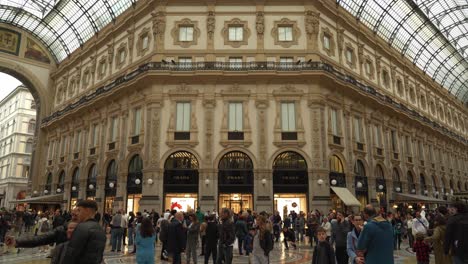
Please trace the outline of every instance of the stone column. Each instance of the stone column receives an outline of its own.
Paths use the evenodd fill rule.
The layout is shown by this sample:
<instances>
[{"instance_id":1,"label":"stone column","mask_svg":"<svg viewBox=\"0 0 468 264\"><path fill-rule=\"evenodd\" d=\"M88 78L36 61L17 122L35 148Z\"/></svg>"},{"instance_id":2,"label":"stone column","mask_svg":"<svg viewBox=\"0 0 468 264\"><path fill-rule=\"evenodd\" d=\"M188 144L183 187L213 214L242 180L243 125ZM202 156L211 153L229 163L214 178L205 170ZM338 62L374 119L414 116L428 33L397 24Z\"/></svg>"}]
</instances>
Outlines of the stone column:
<instances>
[{"instance_id":1,"label":"stone column","mask_svg":"<svg viewBox=\"0 0 468 264\"><path fill-rule=\"evenodd\" d=\"M254 199L254 209L258 212L264 211L269 212L273 212L273 206L274 202L273 195L273 178L272 169L255 169L254 172L254 194L257 196L253 197ZM263 182L265 179L265 185Z\"/></svg>"},{"instance_id":2,"label":"stone column","mask_svg":"<svg viewBox=\"0 0 468 264\"><path fill-rule=\"evenodd\" d=\"M218 177L217 170L210 168L204 169L199 169L199 192L198 197L199 205L202 211L207 211L207 210L211 211L214 209L218 210Z\"/></svg>"},{"instance_id":3,"label":"stone column","mask_svg":"<svg viewBox=\"0 0 468 264\"><path fill-rule=\"evenodd\" d=\"M310 121L312 125L311 136L311 154L312 164L309 165L309 194L308 196L309 210L317 209L322 210L328 210L331 204L330 199L330 193L328 164L326 140L327 136L326 126L325 99L318 91L319 87L314 85L308 88L315 93L309 95L308 104L310 111Z\"/></svg>"},{"instance_id":4,"label":"stone column","mask_svg":"<svg viewBox=\"0 0 468 264\"><path fill-rule=\"evenodd\" d=\"M97 179L96 178L95 196L95 200L98 205L98 211L101 215L101 218L104 214L105 196L105 172L101 171L102 172L98 172Z\"/></svg>"},{"instance_id":5,"label":"stone column","mask_svg":"<svg viewBox=\"0 0 468 264\"><path fill-rule=\"evenodd\" d=\"M165 38L164 38L166 27L166 8L167 0L157 1L157 4L155 8L155 11L151 13L152 19L153 40L154 49L153 61L157 61L160 62L164 57L164 44Z\"/></svg>"},{"instance_id":6,"label":"stone column","mask_svg":"<svg viewBox=\"0 0 468 264\"><path fill-rule=\"evenodd\" d=\"M207 26L207 47L205 60L208 61L215 61L216 58L214 54L214 46L215 24L215 20L216 22L215 13L215 1L211 0L210 0L208 1L207 2L207 7L208 11L207 16L207 22L206 20Z\"/></svg>"},{"instance_id":7,"label":"stone column","mask_svg":"<svg viewBox=\"0 0 468 264\"><path fill-rule=\"evenodd\" d=\"M140 210L142 211L146 208L150 212L153 208L160 213L163 209L163 172L160 168L160 142L161 126L160 128L161 115L162 101L155 98L151 98L147 106L146 130L149 133L145 133L145 143L144 151L147 157L147 162L146 166L149 168L143 171L143 183L142 198L140 201Z\"/></svg>"},{"instance_id":8,"label":"stone column","mask_svg":"<svg viewBox=\"0 0 468 264\"><path fill-rule=\"evenodd\" d=\"M261 3L257 3L256 8L256 23L257 43L257 50L256 61L264 61L266 60L264 52L264 34L265 30L264 11L264 4L262 1Z\"/></svg>"}]
</instances>

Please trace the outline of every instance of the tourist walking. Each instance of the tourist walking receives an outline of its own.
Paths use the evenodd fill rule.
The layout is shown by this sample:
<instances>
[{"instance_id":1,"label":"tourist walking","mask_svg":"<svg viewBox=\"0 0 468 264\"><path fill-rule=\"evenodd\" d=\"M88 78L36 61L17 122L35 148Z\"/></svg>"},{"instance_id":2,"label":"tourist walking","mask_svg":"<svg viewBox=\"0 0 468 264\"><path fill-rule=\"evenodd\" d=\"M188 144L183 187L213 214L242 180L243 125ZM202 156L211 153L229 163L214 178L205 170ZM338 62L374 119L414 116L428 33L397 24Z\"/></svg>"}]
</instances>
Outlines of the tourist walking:
<instances>
[{"instance_id":1,"label":"tourist walking","mask_svg":"<svg viewBox=\"0 0 468 264\"><path fill-rule=\"evenodd\" d=\"M63 243L58 243L54 249L53 250L51 256L51 264L65 264L64 258L66 250L66 246L67 247L69 242L67 241ZM74 221L67 223L67 228L66 233L67 239L70 240L73 233L75 229L78 224L78 222L72 222Z\"/></svg>"},{"instance_id":2,"label":"tourist walking","mask_svg":"<svg viewBox=\"0 0 468 264\"><path fill-rule=\"evenodd\" d=\"M338 264L348 264L348 256L346 251L347 241L347 235L350 230L350 226L348 222L344 218L343 212L337 212L337 219L336 223L332 227L332 240L335 245L335 251L336 259Z\"/></svg>"},{"instance_id":3,"label":"tourist walking","mask_svg":"<svg viewBox=\"0 0 468 264\"><path fill-rule=\"evenodd\" d=\"M121 250L121 246L123 233L123 229L122 225L123 221L123 217L120 210L118 210L116 214L113 216L110 224L111 230L111 252L116 252L114 251L120 252Z\"/></svg>"},{"instance_id":4,"label":"tourist walking","mask_svg":"<svg viewBox=\"0 0 468 264\"><path fill-rule=\"evenodd\" d=\"M218 254L216 264L231 264L233 255L233 245L235 241L235 230L230 209L224 207L221 212L219 232Z\"/></svg>"},{"instance_id":5,"label":"tourist walking","mask_svg":"<svg viewBox=\"0 0 468 264\"><path fill-rule=\"evenodd\" d=\"M331 223L330 223L328 218L326 217L324 217L322 221L323 221L321 227L325 230L326 234L326 238L329 243L330 241L331 235L332 231L331 233L332 228Z\"/></svg>"},{"instance_id":6,"label":"tourist walking","mask_svg":"<svg viewBox=\"0 0 468 264\"><path fill-rule=\"evenodd\" d=\"M182 212L177 212L171 222L169 227L168 238L168 251L171 256L172 254L173 264L181 264L181 253L185 250L187 241L187 237L186 228L183 227L184 216Z\"/></svg>"},{"instance_id":7,"label":"tourist walking","mask_svg":"<svg viewBox=\"0 0 468 264\"><path fill-rule=\"evenodd\" d=\"M357 264L367 263L390 264L394 264L393 249L393 231L391 223L384 218L377 214L372 205L367 205L364 210L364 216L367 223L360 233L356 249L357 251L357 255L361 257L365 256L365 261Z\"/></svg>"},{"instance_id":8,"label":"tourist walking","mask_svg":"<svg viewBox=\"0 0 468 264\"><path fill-rule=\"evenodd\" d=\"M197 264L197 250L199 238L200 228L200 224L198 220L198 217L194 214L190 214L189 217L190 223L188 227L187 234L187 243L186 254L187 264L190 264L192 258L194 264Z\"/></svg>"},{"instance_id":9,"label":"tourist walking","mask_svg":"<svg viewBox=\"0 0 468 264\"><path fill-rule=\"evenodd\" d=\"M432 243L433 250L435 258L435 264L439 264L452 263L452 259L450 255L445 255L443 250L443 246L446 232L446 220L443 215L437 214L434 220L434 230L433 235L424 239L425 242Z\"/></svg>"},{"instance_id":10,"label":"tourist walking","mask_svg":"<svg viewBox=\"0 0 468 264\"><path fill-rule=\"evenodd\" d=\"M216 262L217 256L217 244L219 237L219 232L218 227L215 221L215 217L212 213L211 215L207 216L206 237L204 264L208 264L210 256L211 255L213 260L213 264L217 263Z\"/></svg>"},{"instance_id":11,"label":"tourist walking","mask_svg":"<svg viewBox=\"0 0 468 264\"><path fill-rule=\"evenodd\" d=\"M138 264L155 264L155 248L156 234L153 228L152 221L148 218L143 218L139 224L138 222L138 227L135 234L135 243L139 249L136 253L136 259Z\"/></svg>"},{"instance_id":12,"label":"tourist walking","mask_svg":"<svg viewBox=\"0 0 468 264\"><path fill-rule=\"evenodd\" d=\"M452 255L453 263L458 264L467 263L468 261L468 209L466 205L461 202L456 202L449 206L449 211L451 215L447 222L446 233L444 241L444 252L447 256L451 250Z\"/></svg>"},{"instance_id":13,"label":"tourist walking","mask_svg":"<svg viewBox=\"0 0 468 264\"><path fill-rule=\"evenodd\" d=\"M412 249L416 254L416 256L417 264L429 264L430 258L430 252L431 250L429 246L424 240L425 234L421 233L417 233L415 236L416 241L413 245Z\"/></svg>"},{"instance_id":14,"label":"tourist walking","mask_svg":"<svg viewBox=\"0 0 468 264\"><path fill-rule=\"evenodd\" d=\"M162 260L168 261L167 255L168 237L170 223L169 220L170 214L169 212L165 212L163 218L162 218L158 220L159 234L159 240L160 240L162 244L160 258Z\"/></svg>"},{"instance_id":15,"label":"tourist walking","mask_svg":"<svg viewBox=\"0 0 468 264\"><path fill-rule=\"evenodd\" d=\"M243 244L245 237L248 233L247 222L246 224L245 220L247 216L247 213L245 213L241 215L235 224L235 233L238 241L238 245L239 255L243 255L242 248L243 250Z\"/></svg>"},{"instance_id":16,"label":"tourist walking","mask_svg":"<svg viewBox=\"0 0 468 264\"><path fill-rule=\"evenodd\" d=\"M362 230L363 226L363 220L361 216L362 215L351 215L349 220L350 220L353 226L352 230L348 233L347 238L347 254L349 258L349 263L352 264L356 264L361 262L364 261L364 257L358 257L357 254L356 250L358 239Z\"/></svg>"},{"instance_id":17,"label":"tourist walking","mask_svg":"<svg viewBox=\"0 0 468 264\"><path fill-rule=\"evenodd\" d=\"M134 242L135 228L137 223L136 222L136 218L134 212L130 211L132 212L129 212L128 225L127 231L128 239L128 248L130 248L130 246L133 246Z\"/></svg>"},{"instance_id":18,"label":"tourist walking","mask_svg":"<svg viewBox=\"0 0 468 264\"><path fill-rule=\"evenodd\" d=\"M407 216L406 222L407 226L407 230L406 232L407 234L409 247L413 247L412 246L414 242L414 237L412 233L413 219L412 215L408 213Z\"/></svg>"},{"instance_id":19,"label":"tourist walking","mask_svg":"<svg viewBox=\"0 0 468 264\"><path fill-rule=\"evenodd\" d=\"M333 248L330 244L327 238L326 230L322 227L318 227L316 232L318 241L314 249L312 259L312 264L335 264L335 254Z\"/></svg>"},{"instance_id":20,"label":"tourist walking","mask_svg":"<svg viewBox=\"0 0 468 264\"><path fill-rule=\"evenodd\" d=\"M262 215L258 215L256 219L257 231L253 239L253 250L251 256L251 264L269 264L269 252L273 249L274 243L274 238L272 234L272 230L269 230L268 227L266 217Z\"/></svg>"},{"instance_id":21,"label":"tourist walking","mask_svg":"<svg viewBox=\"0 0 468 264\"><path fill-rule=\"evenodd\" d=\"M414 220L413 218L412 233L414 238L417 235L415 234L421 233L425 235L427 234L427 231L429 227L429 224L426 218L422 217L420 211L416 211L415 216Z\"/></svg>"}]
</instances>

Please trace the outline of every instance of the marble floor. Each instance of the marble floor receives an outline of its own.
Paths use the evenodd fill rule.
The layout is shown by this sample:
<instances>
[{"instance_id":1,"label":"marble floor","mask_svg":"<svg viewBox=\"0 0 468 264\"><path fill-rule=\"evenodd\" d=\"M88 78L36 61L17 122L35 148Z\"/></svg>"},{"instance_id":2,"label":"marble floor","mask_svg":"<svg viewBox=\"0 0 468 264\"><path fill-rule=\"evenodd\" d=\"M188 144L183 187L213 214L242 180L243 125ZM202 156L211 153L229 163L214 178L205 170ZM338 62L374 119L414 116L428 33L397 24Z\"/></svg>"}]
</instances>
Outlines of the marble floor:
<instances>
[{"instance_id":1,"label":"marble floor","mask_svg":"<svg viewBox=\"0 0 468 264\"><path fill-rule=\"evenodd\" d=\"M270 262L273 264L293 264L311 263L312 253L312 249L304 243L298 243L298 250L285 250L285 249L282 243L276 243L275 248L270 255ZM46 258L47 254L45 253L40 253L38 249L22 249L18 252L5 252L6 248L1 249L0 259L0 263L17 264L46 264L50 263L50 259ZM110 252L109 246L107 246L105 253L105 264L124 263L136 263L135 256L127 252L128 248L126 247L123 253ZM416 263L416 259L415 256L408 247L407 243L405 241L402 246L402 250L396 250L394 254L395 264L409 264ZM235 251L233 264L249 263L247 256L239 256ZM169 264L169 262L161 261L158 258L155 263ZM199 257L198 263L203 263L203 257ZM160 253L160 246L158 245L156 250ZM185 263L185 256L183 256L183 263ZM433 256L430 262L434 263Z\"/></svg>"}]
</instances>

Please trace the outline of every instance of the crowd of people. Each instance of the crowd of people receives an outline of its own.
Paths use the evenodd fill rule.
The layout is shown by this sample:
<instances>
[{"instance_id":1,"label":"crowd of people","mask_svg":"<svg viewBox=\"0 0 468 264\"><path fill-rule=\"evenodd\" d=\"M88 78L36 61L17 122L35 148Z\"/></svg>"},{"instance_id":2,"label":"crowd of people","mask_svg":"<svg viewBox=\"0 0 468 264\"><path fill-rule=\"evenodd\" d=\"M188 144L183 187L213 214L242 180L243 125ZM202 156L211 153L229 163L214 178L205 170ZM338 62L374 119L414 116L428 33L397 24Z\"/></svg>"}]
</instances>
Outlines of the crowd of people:
<instances>
[{"instance_id":1,"label":"crowd of people","mask_svg":"<svg viewBox=\"0 0 468 264\"><path fill-rule=\"evenodd\" d=\"M417 264L429 263L429 254L433 251L436 264L455 263L468 263L468 207L458 201L447 207L441 206L434 210L419 209L413 212L399 210L395 212L376 211L370 204L360 213L328 211L327 215L317 210L307 213L292 211L288 214L245 211L235 214L225 207L221 211L203 212L198 207L196 211L184 212L169 209L161 214L154 211L132 212L126 213L120 209L115 214L105 213L102 218L97 211L97 204L91 200L85 200L78 203L76 208L69 213L58 209L53 212L0 212L0 243L4 243L9 247L23 248L38 247L43 252L49 252L52 263L80 263L93 264L102 263L104 251L108 242L110 252L123 252L125 244L129 254L135 254L137 263L155 263L156 254L162 260L178 264L185 253L186 263L198 263L199 256L203 256L204 263L231 264L234 255L244 256L245 263L270 263L270 251L277 250L282 246L274 244L281 242L285 250L296 250L299 245L313 248L312 264L335 264L394 263L394 250L401 250L401 241L407 239L409 246L415 253ZM160 242L160 252L156 252L156 246ZM55 245L52 250L47 249L48 245ZM33 236L21 236L23 232Z\"/></svg>"}]
</instances>

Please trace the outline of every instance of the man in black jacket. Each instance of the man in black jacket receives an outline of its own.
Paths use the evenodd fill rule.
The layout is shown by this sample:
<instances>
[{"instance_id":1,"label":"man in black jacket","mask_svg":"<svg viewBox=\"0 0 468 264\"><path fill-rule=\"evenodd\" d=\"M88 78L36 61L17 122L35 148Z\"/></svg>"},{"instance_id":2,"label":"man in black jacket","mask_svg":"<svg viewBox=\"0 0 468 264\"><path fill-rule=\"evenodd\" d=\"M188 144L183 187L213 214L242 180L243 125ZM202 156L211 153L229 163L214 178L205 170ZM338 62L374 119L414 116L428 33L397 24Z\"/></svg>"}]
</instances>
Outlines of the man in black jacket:
<instances>
[{"instance_id":1,"label":"man in black jacket","mask_svg":"<svg viewBox=\"0 0 468 264\"><path fill-rule=\"evenodd\" d=\"M181 264L181 253L185 250L186 244L186 233L187 235L186 229L183 225L184 216L182 212L177 212L173 218L169 227L168 238L168 252L172 255L173 259L173 264Z\"/></svg>"},{"instance_id":2,"label":"man in black jacket","mask_svg":"<svg viewBox=\"0 0 468 264\"><path fill-rule=\"evenodd\" d=\"M56 209L54 215L53 223L52 224L53 228L55 228L59 226L61 226L65 224L65 220L60 209Z\"/></svg>"},{"instance_id":3,"label":"man in black jacket","mask_svg":"<svg viewBox=\"0 0 468 264\"><path fill-rule=\"evenodd\" d=\"M233 256L233 246L235 239L235 226L232 220L231 210L227 208L223 208L221 212L221 222L219 226L219 238L218 251L217 264L231 264Z\"/></svg>"},{"instance_id":4,"label":"man in black jacket","mask_svg":"<svg viewBox=\"0 0 468 264\"><path fill-rule=\"evenodd\" d=\"M64 260L67 264L100 264L102 261L106 238L104 231L94 219L94 216L97 210L97 205L95 201L91 200L85 200L77 203L77 221L79 222L65 250L66 250ZM14 245L17 247L32 247L49 244L54 242L61 243L66 241L66 229L62 226L60 226L47 234L49 236L41 236L31 239L17 242L12 238L10 237L6 245Z\"/></svg>"},{"instance_id":5,"label":"man in black jacket","mask_svg":"<svg viewBox=\"0 0 468 264\"><path fill-rule=\"evenodd\" d=\"M447 256L451 250L453 260L455 264L462 263L468 263L468 255L467 251L468 247L468 209L466 205L460 202L455 202L448 208L452 216L448 218L445 237L444 248L444 252Z\"/></svg>"},{"instance_id":6,"label":"man in black jacket","mask_svg":"<svg viewBox=\"0 0 468 264\"><path fill-rule=\"evenodd\" d=\"M215 215L209 215L207 218L206 228L205 243L205 257L204 255L205 260L204 264L208 264L210 256L211 254L213 259L213 263L216 263L217 255L217 244L219 237L219 233L217 225L215 221Z\"/></svg>"}]
</instances>

